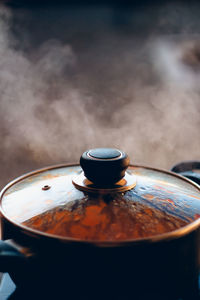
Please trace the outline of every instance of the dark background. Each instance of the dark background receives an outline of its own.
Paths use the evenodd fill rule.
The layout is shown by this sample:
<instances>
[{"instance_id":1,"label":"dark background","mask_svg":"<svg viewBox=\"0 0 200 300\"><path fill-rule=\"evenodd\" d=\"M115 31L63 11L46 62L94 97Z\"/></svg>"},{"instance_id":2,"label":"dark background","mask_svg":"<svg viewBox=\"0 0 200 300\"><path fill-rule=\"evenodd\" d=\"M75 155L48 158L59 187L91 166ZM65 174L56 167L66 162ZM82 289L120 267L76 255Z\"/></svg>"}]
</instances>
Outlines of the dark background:
<instances>
[{"instance_id":1,"label":"dark background","mask_svg":"<svg viewBox=\"0 0 200 300\"><path fill-rule=\"evenodd\" d=\"M78 1L39 1L3 1L0 10L0 130L1 142L0 146L1 168L0 185L1 187L12 179L24 173L43 166L63 162L77 162L82 152L91 147L115 147L126 151L130 156L132 163L148 165L168 169L175 163L182 160L199 159L200 136L199 132L200 124L200 45L200 6L199 2L154 1Z\"/></svg>"}]
</instances>

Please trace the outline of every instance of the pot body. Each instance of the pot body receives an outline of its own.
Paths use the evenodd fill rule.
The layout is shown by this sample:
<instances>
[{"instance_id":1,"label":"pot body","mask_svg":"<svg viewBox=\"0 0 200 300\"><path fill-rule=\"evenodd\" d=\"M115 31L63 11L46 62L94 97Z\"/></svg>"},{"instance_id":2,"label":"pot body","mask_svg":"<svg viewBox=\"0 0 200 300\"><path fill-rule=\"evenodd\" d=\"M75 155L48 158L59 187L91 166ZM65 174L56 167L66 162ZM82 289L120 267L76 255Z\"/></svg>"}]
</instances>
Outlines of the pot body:
<instances>
[{"instance_id":1,"label":"pot body","mask_svg":"<svg viewBox=\"0 0 200 300\"><path fill-rule=\"evenodd\" d=\"M198 282L200 243L200 229L198 228L186 235L178 238L149 243L129 243L125 246L118 243L112 247L100 247L87 243L80 243L79 245L72 243L64 243L58 240L48 239L38 239L33 236L29 236L22 231L18 230L11 224L2 219L3 237L14 236L16 242L23 246L26 251L24 263L19 263L17 267L10 266L10 274L16 284L22 288L29 287L37 293L43 291L44 295L47 291L52 295L64 294L75 299L144 299L150 295L154 295L155 300L157 295L163 295L163 299L198 299Z\"/></svg>"},{"instance_id":2,"label":"pot body","mask_svg":"<svg viewBox=\"0 0 200 300\"><path fill-rule=\"evenodd\" d=\"M180 209L185 217L190 212L188 204L193 208L192 202L195 198L195 208L190 215L197 214L197 219L192 218L191 224L166 234L162 234L147 238L122 241L113 241L108 243L74 239L47 234L22 225L14 219L16 205L20 214L28 209L32 214L33 208L28 204L37 204L38 200L43 203L49 203L48 191L45 187L52 186L52 192L56 190L56 195L64 190L64 200L72 189L67 190L68 186L67 182L68 172L79 172L79 166L60 166L59 168L55 167L34 172L17 179L2 191L2 197L7 194L10 205L2 208L1 228L3 241L12 239L16 245L21 246L19 251L14 248L6 248L6 244L0 245L0 271L9 272L14 281L19 288L30 290L37 295L43 293L45 298L45 293L55 298L60 292L60 300L64 294L67 298L80 299L146 299L151 295L155 295L150 299L198 299L198 280L200 261L200 232L198 216L199 210L199 187L172 173L160 171L144 167L131 167L137 176L137 184L133 192L126 193L136 200L145 200L149 203L154 204L153 199L159 198L161 207L165 204L165 211L169 210L176 214ZM15 192L22 188L23 193L17 198L9 198L9 188ZM10 207L10 216L5 215L5 207ZM42 184L44 178L48 178L48 186ZM176 188L176 181L184 183ZM161 178L168 185L163 187ZM58 184L64 179L64 187ZM33 190L25 189L32 184ZM22 200L20 207L16 204ZM189 184L189 190L184 187ZM196 198L191 197L190 192ZM176 200L176 206L172 200ZM49 223L54 222L51 218ZM40 220L44 223L42 216ZM39 185L35 186L38 181Z\"/></svg>"}]
</instances>

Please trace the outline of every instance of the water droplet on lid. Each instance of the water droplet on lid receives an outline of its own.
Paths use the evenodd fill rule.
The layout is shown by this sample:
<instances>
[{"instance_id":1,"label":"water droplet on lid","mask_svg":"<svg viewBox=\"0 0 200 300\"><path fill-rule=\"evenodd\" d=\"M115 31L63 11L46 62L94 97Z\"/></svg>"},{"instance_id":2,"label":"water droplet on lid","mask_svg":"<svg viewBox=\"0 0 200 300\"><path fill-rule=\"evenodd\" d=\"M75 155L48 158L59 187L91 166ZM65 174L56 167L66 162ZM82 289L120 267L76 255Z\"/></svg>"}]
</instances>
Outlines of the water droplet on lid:
<instances>
[{"instance_id":1,"label":"water droplet on lid","mask_svg":"<svg viewBox=\"0 0 200 300\"><path fill-rule=\"evenodd\" d=\"M146 190L146 187L140 187L140 190Z\"/></svg>"}]
</instances>

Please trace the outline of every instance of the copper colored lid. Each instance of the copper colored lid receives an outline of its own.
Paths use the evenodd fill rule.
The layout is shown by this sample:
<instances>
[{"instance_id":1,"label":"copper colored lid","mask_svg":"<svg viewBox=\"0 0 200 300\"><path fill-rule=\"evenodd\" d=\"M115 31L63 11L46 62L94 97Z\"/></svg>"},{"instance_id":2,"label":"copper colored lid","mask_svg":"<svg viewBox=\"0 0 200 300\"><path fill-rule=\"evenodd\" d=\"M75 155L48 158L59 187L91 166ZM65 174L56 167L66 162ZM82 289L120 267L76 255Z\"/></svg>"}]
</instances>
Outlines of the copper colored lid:
<instances>
[{"instance_id":1,"label":"copper colored lid","mask_svg":"<svg viewBox=\"0 0 200 300\"><path fill-rule=\"evenodd\" d=\"M24 176L7 186L2 193L1 200L1 210L4 217L22 227L43 234L49 234L54 237L92 241L123 241L147 238L174 231L191 223L200 217L200 192L198 186L184 178L172 173L145 167L133 166L128 166L129 160L124 152L114 149L112 153L106 148L102 157L99 148L94 151L89 150L89 155L87 156L88 151L81 157L81 164L84 168L85 173L91 172L90 168L99 175L96 182L92 181L85 177L80 165L64 165L34 172ZM103 178L103 172L113 175L111 166L115 169L115 173L109 182L109 176L105 175L108 179L106 182ZM84 163L84 155L86 155L86 171ZM87 159L91 160L88 168ZM104 167L100 164L102 159Z\"/></svg>"}]
</instances>

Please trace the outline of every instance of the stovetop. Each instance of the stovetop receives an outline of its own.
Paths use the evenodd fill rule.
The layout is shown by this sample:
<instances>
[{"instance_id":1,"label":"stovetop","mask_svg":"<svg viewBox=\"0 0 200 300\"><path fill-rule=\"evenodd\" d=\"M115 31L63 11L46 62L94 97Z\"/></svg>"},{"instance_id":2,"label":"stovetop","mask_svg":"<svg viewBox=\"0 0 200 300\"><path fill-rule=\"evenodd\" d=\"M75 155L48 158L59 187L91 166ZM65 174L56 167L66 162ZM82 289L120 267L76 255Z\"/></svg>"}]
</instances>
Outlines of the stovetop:
<instances>
[{"instance_id":1,"label":"stovetop","mask_svg":"<svg viewBox=\"0 0 200 300\"><path fill-rule=\"evenodd\" d=\"M59 293L56 294L51 292L52 291L51 287L49 287L49 291L37 291L36 287L33 287L33 290L19 290L13 282L8 273L4 273L0 284L0 300L28 300L35 299L39 300L48 299L48 300L57 298L59 300L64 299L68 299L67 294L67 287L66 290L66 295L59 295ZM163 290L163 294L150 295L149 293L145 300L151 300L149 299L158 300L183 300L180 298L176 298L170 297L170 299L165 297L165 294ZM140 298L136 297L132 296L129 300L143 300ZM200 275L199 277L199 291L200 289ZM200 296L199 298L194 300L200 300ZM193 298L191 298L187 300L193 300ZM97 299L96 298L95 296L93 300ZM122 300L124 299L119 299Z\"/></svg>"}]
</instances>

